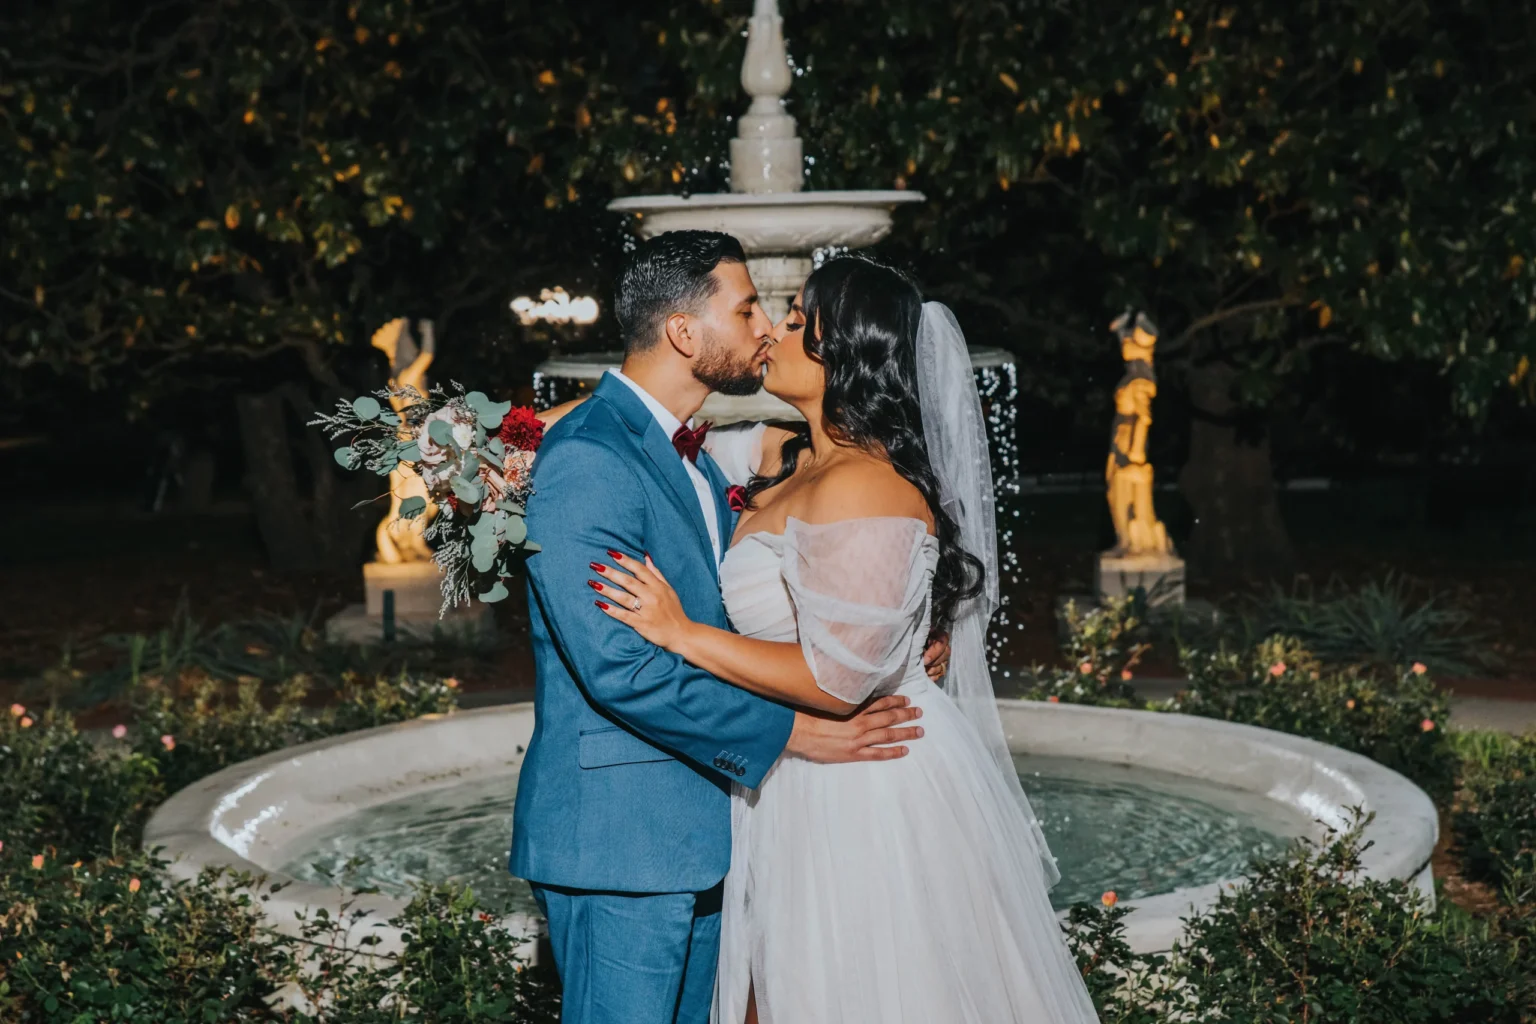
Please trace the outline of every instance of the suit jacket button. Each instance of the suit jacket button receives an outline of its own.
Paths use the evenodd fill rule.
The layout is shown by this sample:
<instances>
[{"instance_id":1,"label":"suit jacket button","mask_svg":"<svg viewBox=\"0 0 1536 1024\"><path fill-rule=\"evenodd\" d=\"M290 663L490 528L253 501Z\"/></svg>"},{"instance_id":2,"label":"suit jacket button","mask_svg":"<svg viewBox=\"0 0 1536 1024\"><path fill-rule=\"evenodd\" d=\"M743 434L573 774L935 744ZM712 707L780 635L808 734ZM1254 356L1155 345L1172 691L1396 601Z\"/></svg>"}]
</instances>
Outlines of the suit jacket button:
<instances>
[{"instance_id":1,"label":"suit jacket button","mask_svg":"<svg viewBox=\"0 0 1536 1024\"><path fill-rule=\"evenodd\" d=\"M723 763L721 758L715 757L712 762L714 767L719 768L723 768Z\"/></svg>"},{"instance_id":2,"label":"suit jacket button","mask_svg":"<svg viewBox=\"0 0 1536 1024\"><path fill-rule=\"evenodd\" d=\"M744 776L745 772L745 768L739 766L735 768L735 774L738 776Z\"/></svg>"}]
</instances>

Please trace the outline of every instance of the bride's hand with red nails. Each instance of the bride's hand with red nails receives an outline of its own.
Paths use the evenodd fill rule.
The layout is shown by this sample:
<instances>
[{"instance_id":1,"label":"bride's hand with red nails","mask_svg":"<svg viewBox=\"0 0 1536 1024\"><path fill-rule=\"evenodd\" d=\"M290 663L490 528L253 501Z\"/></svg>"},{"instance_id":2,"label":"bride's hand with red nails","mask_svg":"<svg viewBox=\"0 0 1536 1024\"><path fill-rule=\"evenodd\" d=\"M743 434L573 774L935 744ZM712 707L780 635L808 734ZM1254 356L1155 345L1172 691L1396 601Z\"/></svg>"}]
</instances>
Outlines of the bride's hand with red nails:
<instances>
[{"instance_id":1,"label":"bride's hand with red nails","mask_svg":"<svg viewBox=\"0 0 1536 1024\"><path fill-rule=\"evenodd\" d=\"M643 562L614 551L608 551L617 567L594 562L589 564L598 577L587 582L597 594L597 607L607 615L634 628L645 639L667 650L677 651L688 631L694 624L687 616L676 593L648 555Z\"/></svg>"}]
</instances>

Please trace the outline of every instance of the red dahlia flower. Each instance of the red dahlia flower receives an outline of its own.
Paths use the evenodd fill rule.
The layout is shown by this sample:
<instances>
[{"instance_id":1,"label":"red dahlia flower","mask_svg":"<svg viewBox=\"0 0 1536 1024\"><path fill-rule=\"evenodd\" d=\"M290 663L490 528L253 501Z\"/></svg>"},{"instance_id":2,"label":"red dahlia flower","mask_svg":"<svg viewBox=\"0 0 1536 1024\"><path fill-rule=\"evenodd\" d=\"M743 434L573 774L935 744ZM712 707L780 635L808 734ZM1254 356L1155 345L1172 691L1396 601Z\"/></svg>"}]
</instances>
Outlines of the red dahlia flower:
<instances>
[{"instance_id":1,"label":"red dahlia flower","mask_svg":"<svg viewBox=\"0 0 1536 1024\"><path fill-rule=\"evenodd\" d=\"M542 442L544 426L530 407L513 407L503 419L497 435L504 444L513 449L532 452L537 450Z\"/></svg>"}]
</instances>

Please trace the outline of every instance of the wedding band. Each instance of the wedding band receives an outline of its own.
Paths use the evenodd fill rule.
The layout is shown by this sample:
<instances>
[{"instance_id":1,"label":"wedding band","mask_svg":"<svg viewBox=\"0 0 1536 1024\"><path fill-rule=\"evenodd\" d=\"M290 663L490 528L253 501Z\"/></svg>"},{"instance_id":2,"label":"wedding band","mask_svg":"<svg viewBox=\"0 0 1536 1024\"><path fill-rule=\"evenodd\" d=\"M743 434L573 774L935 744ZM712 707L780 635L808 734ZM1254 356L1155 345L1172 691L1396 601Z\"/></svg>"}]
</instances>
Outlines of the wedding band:
<instances>
[{"instance_id":1,"label":"wedding band","mask_svg":"<svg viewBox=\"0 0 1536 1024\"><path fill-rule=\"evenodd\" d=\"M642 603L640 598L636 597L632 606L632 609L636 611L640 610Z\"/></svg>"}]
</instances>

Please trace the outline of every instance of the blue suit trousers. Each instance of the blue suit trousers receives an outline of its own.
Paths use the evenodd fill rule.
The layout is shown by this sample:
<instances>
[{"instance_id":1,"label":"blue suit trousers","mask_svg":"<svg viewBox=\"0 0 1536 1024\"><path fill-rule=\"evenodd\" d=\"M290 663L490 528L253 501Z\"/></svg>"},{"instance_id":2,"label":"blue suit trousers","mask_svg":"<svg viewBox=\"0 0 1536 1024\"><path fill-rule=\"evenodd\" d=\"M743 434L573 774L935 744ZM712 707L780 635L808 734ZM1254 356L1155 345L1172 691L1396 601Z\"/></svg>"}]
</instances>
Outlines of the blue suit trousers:
<instances>
[{"instance_id":1,"label":"blue suit trousers","mask_svg":"<svg viewBox=\"0 0 1536 1024\"><path fill-rule=\"evenodd\" d=\"M709 1024L720 939L722 885L702 893L648 894L606 893L533 885L533 894L548 920L550 940L563 987L561 1024Z\"/></svg>"}]
</instances>

